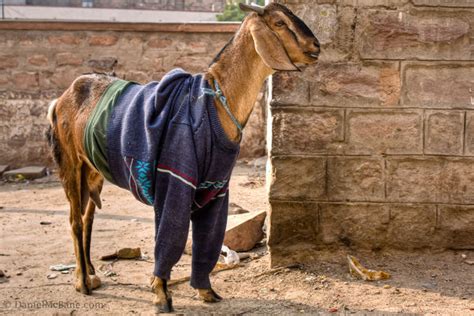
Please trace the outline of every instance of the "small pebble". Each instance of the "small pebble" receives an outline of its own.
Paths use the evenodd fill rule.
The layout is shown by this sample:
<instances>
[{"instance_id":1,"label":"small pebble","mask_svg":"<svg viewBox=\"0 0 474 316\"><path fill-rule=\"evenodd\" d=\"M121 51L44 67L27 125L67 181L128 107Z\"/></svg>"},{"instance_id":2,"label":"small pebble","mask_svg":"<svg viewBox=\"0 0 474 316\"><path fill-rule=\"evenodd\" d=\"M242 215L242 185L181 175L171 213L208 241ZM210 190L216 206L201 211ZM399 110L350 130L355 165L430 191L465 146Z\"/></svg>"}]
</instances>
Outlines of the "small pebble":
<instances>
[{"instance_id":1,"label":"small pebble","mask_svg":"<svg viewBox=\"0 0 474 316\"><path fill-rule=\"evenodd\" d=\"M52 274L47 275L48 280L49 279L53 279L57 278L57 274L52 273Z\"/></svg>"},{"instance_id":2,"label":"small pebble","mask_svg":"<svg viewBox=\"0 0 474 316\"><path fill-rule=\"evenodd\" d=\"M465 254L461 254L461 257L464 259L468 258L467 257L467 255Z\"/></svg>"},{"instance_id":3,"label":"small pebble","mask_svg":"<svg viewBox=\"0 0 474 316\"><path fill-rule=\"evenodd\" d=\"M382 287L385 289L390 289L391 287L391 286L387 284Z\"/></svg>"}]
</instances>

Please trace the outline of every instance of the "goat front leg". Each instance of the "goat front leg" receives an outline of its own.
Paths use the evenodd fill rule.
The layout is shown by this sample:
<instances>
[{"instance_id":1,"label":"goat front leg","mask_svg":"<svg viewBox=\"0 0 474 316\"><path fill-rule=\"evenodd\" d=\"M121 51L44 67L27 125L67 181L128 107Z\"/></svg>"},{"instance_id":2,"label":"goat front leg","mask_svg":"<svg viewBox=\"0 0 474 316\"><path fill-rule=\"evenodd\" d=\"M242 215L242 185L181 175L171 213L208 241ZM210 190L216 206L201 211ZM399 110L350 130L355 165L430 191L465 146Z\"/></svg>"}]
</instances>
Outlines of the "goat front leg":
<instances>
[{"instance_id":1,"label":"goat front leg","mask_svg":"<svg viewBox=\"0 0 474 316\"><path fill-rule=\"evenodd\" d=\"M172 298L168 290L167 285L167 280L162 279L158 277L154 276L151 283L152 290L155 294L154 298L153 303L156 307L156 313L169 313L174 312L172 302Z\"/></svg>"},{"instance_id":2,"label":"goat front leg","mask_svg":"<svg viewBox=\"0 0 474 316\"><path fill-rule=\"evenodd\" d=\"M192 231L193 235L192 264L191 286L197 289L200 298L207 303L216 303L221 301L222 297L215 292L211 285L209 277L218 260L224 238L227 220L228 200L228 194L226 196L216 200L204 210L196 211L192 217L193 227Z\"/></svg>"}]
</instances>

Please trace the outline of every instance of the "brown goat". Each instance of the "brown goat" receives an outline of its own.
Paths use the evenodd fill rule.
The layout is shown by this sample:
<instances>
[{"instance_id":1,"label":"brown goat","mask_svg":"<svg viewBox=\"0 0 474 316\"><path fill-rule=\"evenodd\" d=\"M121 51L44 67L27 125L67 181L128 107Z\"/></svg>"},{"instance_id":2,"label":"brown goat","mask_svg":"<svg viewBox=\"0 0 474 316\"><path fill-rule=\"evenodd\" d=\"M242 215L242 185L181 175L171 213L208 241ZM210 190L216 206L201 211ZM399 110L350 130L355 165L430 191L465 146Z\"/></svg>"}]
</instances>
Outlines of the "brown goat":
<instances>
[{"instance_id":1,"label":"brown goat","mask_svg":"<svg viewBox=\"0 0 474 316\"><path fill-rule=\"evenodd\" d=\"M205 75L212 87L214 80L218 82L227 99L231 111L240 124L244 126L252 110L258 94L266 78L277 71L298 71L302 67L316 63L320 50L318 40L303 22L284 6L277 4L271 4L264 8L255 6L241 5L241 9L250 13L243 22L241 27L232 39L213 61ZM86 295L100 285L100 279L96 276L90 255L91 235L95 206L101 208L100 195L103 183L103 176L90 161L83 144L85 127L91 114L105 90L116 78L98 74L83 75L76 79L60 98L52 102L48 115L51 125L49 139L65 192L70 204L70 221L77 265L75 289ZM163 311L172 312L171 297L167 289L167 280L155 276L152 282L152 287L155 294L154 303ZM217 98L215 102L219 119L227 137L234 142L240 140L240 132ZM200 297L207 302L215 302L221 299L212 288L198 289Z\"/></svg>"}]
</instances>

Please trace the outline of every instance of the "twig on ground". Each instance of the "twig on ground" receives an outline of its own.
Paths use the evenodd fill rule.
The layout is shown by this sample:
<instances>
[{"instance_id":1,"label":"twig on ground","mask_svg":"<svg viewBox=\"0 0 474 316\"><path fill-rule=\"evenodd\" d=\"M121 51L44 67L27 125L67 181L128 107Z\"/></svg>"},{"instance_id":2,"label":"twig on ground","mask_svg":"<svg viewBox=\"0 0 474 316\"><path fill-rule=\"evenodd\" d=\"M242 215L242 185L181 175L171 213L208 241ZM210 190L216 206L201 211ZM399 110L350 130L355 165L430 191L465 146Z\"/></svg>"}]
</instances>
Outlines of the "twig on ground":
<instances>
[{"instance_id":1,"label":"twig on ground","mask_svg":"<svg viewBox=\"0 0 474 316\"><path fill-rule=\"evenodd\" d=\"M276 273L282 271L286 269L293 269L302 267L298 264L293 264L291 265L285 266L272 269L268 270L251 277L252 278L257 278L266 275Z\"/></svg>"},{"instance_id":2,"label":"twig on ground","mask_svg":"<svg viewBox=\"0 0 474 316\"><path fill-rule=\"evenodd\" d=\"M216 267L211 273L211 275L214 275L220 272L237 268L242 267L245 265L237 264L236 265L220 266L216 266ZM170 286L180 284L186 282L190 280L190 276L186 276L178 279L168 281L168 286Z\"/></svg>"}]
</instances>

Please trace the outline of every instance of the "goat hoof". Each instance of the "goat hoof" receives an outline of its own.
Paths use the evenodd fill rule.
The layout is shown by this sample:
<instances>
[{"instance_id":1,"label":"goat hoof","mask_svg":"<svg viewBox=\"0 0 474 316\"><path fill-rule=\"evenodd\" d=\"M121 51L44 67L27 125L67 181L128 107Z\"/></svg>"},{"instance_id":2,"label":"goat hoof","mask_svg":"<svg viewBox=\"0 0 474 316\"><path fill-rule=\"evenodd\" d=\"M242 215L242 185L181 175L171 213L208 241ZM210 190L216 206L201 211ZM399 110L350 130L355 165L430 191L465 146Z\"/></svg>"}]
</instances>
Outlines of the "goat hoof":
<instances>
[{"instance_id":1,"label":"goat hoof","mask_svg":"<svg viewBox=\"0 0 474 316\"><path fill-rule=\"evenodd\" d=\"M101 285L101 279L96 275L91 275L89 276L91 280L91 289L94 290L100 287Z\"/></svg>"},{"instance_id":2,"label":"goat hoof","mask_svg":"<svg viewBox=\"0 0 474 316\"><path fill-rule=\"evenodd\" d=\"M155 309L156 313L170 313L174 312L174 310L172 304L172 299L170 298L163 304L159 303L155 303Z\"/></svg>"},{"instance_id":3,"label":"goat hoof","mask_svg":"<svg viewBox=\"0 0 474 316\"><path fill-rule=\"evenodd\" d=\"M167 281L163 280L158 277L153 277L151 281L152 285L152 291L155 293L155 297L153 301L157 313L170 313L174 311L172 304L172 298L167 288Z\"/></svg>"},{"instance_id":4,"label":"goat hoof","mask_svg":"<svg viewBox=\"0 0 474 316\"><path fill-rule=\"evenodd\" d=\"M76 292L77 291L85 295L90 295L92 292L92 287L91 280L87 275L86 280L86 282L82 282L79 278L76 282L75 285Z\"/></svg>"},{"instance_id":5,"label":"goat hoof","mask_svg":"<svg viewBox=\"0 0 474 316\"><path fill-rule=\"evenodd\" d=\"M216 303L222 301L223 298L219 295L211 288L209 289L198 289L199 295L202 300L207 303Z\"/></svg>"}]
</instances>

